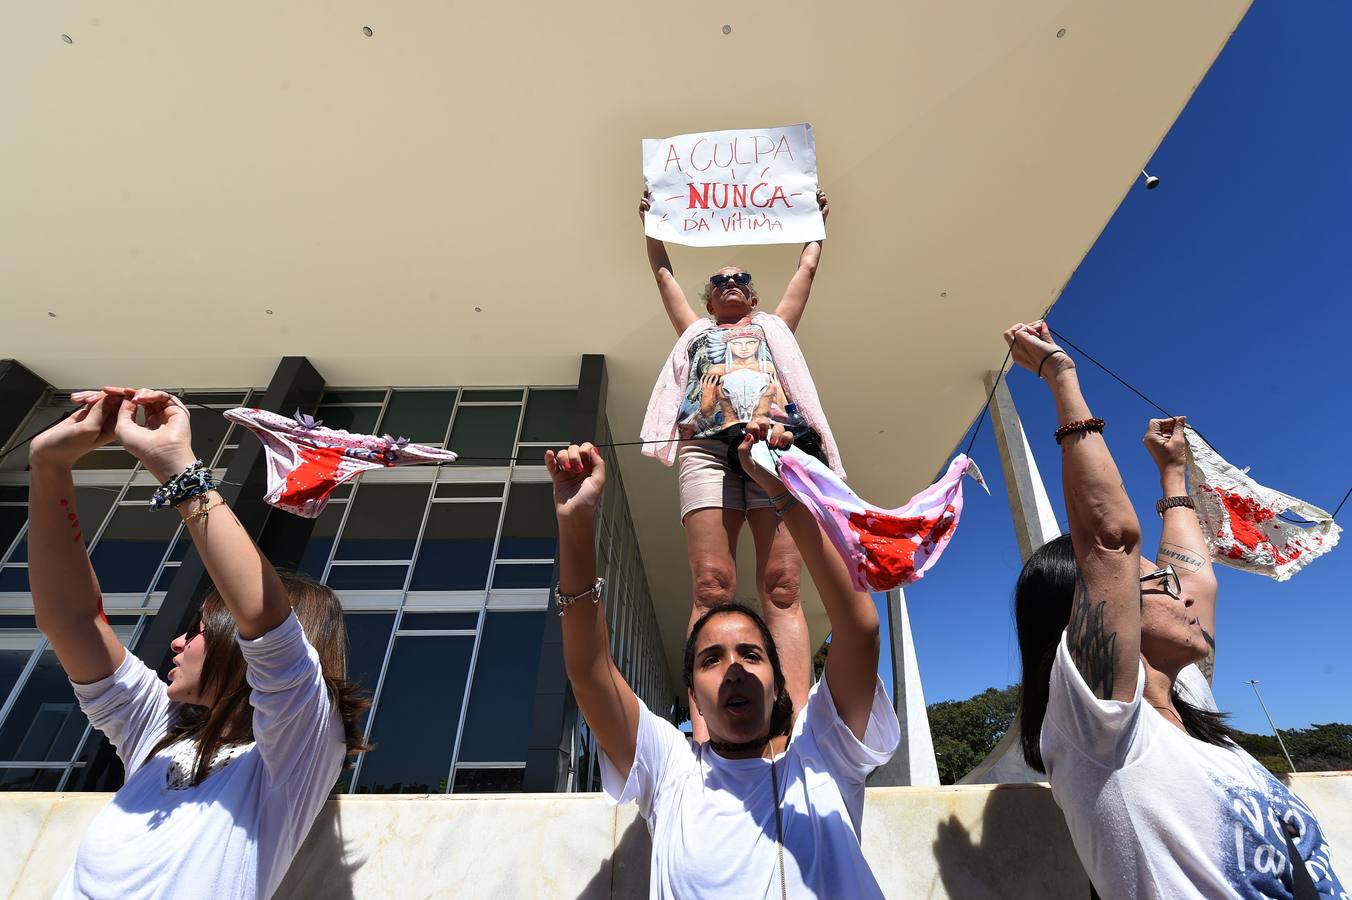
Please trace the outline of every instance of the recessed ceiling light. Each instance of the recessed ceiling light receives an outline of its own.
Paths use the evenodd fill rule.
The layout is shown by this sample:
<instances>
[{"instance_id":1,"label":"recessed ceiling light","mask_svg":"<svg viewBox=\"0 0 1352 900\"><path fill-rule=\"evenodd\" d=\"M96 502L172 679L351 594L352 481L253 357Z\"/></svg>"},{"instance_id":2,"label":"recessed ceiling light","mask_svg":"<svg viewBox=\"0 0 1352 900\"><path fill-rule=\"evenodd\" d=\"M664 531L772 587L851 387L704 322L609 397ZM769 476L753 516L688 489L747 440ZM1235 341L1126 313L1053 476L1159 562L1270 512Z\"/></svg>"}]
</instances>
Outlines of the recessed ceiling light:
<instances>
[{"instance_id":1,"label":"recessed ceiling light","mask_svg":"<svg viewBox=\"0 0 1352 900\"><path fill-rule=\"evenodd\" d=\"M61 38L65 43L69 44L73 44L73 40L68 34L61 34Z\"/></svg>"},{"instance_id":2,"label":"recessed ceiling light","mask_svg":"<svg viewBox=\"0 0 1352 900\"><path fill-rule=\"evenodd\" d=\"M369 37L373 35L373 29L368 26L363 26L362 31L364 35Z\"/></svg>"},{"instance_id":3,"label":"recessed ceiling light","mask_svg":"<svg viewBox=\"0 0 1352 900\"><path fill-rule=\"evenodd\" d=\"M1066 33L1066 28L1061 28L1057 31L1056 36L1058 38L1063 38Z\"/></svg>"},{"instance_id":4,"label":"recessed ceiling light","mask_svg":"<svg viewBox=\"0 0 1352 900\"><path fill-rule=\"evenodd\" d=\"M473 308L476 313L480 313L482 312L482 308L477 306Z\"/></svg>"},{"instance_id":5,"label":"recessed ceiling light","mask_svg":"<svg viewBox=\"0 0 1352 900\"><path fill-rule=\"evenodd\" d=\"M266 310L265 308L265 313L270 316L274 315L274 311L272 309L268 308Z\"/></svg>"},{"instance_id":6,"label":"recessed ceiling light","mask_svg":"<svg viewBox=\"0 0 1352 900\"><path fill-rule=\"evenodd\" d=\"M722 28L722 33L725 35L729 35L732 30L731 24L725 24Z\"/></svg>"},{"instance_id":7,"label":"recessed ceiling light","mask_svg":"<svg viewBox=\"0 0 1352 900\"><path fill-rule=\"evenodd\" d=\"M48 311L48 316L53 318L57 317L56 313L52 311Z\"/></svg>"}]
</instances>

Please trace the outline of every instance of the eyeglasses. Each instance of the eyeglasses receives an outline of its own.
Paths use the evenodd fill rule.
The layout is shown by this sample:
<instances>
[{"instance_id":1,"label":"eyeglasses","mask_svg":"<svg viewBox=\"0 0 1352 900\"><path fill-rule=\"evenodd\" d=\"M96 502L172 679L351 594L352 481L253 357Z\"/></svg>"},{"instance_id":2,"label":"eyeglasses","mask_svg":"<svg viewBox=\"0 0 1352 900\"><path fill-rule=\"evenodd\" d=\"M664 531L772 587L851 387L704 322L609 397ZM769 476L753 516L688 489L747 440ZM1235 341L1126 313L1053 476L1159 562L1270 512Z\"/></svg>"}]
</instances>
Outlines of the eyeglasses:
<instances>
[{"instance_id":1,"label":"eyeglasses","mask_svg":"<svg viewBox=\"0 0 1352 900\"><path fill-rule=\"evenodd\" d=\"M1172 565L1167 565L1152 573L1140 577L1140 582L1143 586L1148 582L1155 581L1159 583L1155 586L1163 589L1167 594L1175 599L1181 599L1181 587L1179 579Z\"/></svg>"},{"instance_id":2,"label":"eyeglasses","mask_svg":"<svg viewBox=\"0 0 1352 900\"><path fill-rule=\"evenodd\" d=\"M203 624L201 618L197 617L193 622L184 636L185 643L189 643L203 633Z\"/></svg>"},{"instance_id":3,"label":"eyeglasses","mask_svg":"<svg viewBox=\"0 0 1352 900\"><path fill-rule=\"evenodd\" d=\"M740 286L744 287L750 284L752 280L752 275L748 272L742 271L730 275L721 273L715 274L710 277L709 281L712 286L717 289L723 289L730 281Z\"/></svg>"}]
</instances>

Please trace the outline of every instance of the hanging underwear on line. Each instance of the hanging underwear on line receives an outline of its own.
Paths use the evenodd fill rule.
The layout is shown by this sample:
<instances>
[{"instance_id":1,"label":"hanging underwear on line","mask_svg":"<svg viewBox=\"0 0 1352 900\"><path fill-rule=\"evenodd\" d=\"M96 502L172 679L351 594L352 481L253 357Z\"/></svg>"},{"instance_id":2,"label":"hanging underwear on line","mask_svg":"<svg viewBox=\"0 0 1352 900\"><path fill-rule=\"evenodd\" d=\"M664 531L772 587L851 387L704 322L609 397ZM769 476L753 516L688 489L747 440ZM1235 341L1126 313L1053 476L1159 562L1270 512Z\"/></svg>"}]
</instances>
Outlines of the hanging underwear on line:
<instances>
[{"instance_id":1,"label":"hanging underwear on line","mask_svg":"<svg viewBox=\"0 0 1352 900\"><path fill-rule=\"evenodd\" d=\"M362 472L392 466L454 462L458 457L454 452L411 443L406 438L357 434L328 427L301 412L290 418L256 408L236 408L223 412L224 417L252 431L262 443L266 454L268 492L264 499L270 505L302 517L313 518L320 515L334 489Z\"/></svg>"},{"instance_id":2,"label":"hanging underwear on line","mask_svg":"<svg viewBox=\"0 0 1352 900\"><path fill-rule=\"evenodd\" d=\"M1285 581L1311 561L1336 547L1341 530L1327 511L1257 483L1247 473L1226 461L1190 427L1184 430L1189 452L1188 467L1194 506L1214 562ZM1290 511L1309 521L1301 525L1280 517Z\"/></svg>"},{"instance_id":3,"label":"hanging underwear on line","mask_svg":"<svg viewBox=\"0 0 1352 900\"><path fill-rule=\"evenodd\" d=\"M812 514L848 567L855 589L862 591L885 591L917 581L937 562L955 533L963 507L962 476L969 475L990 493L975 463L964 454L957 455L941 478L898 509L882 509L859 498L833 471L821 462L794 447L783 453L772 451L766 443L760 441L751 448L754 463L778 477L790 493Z\"/></svg>"}]
</instances>

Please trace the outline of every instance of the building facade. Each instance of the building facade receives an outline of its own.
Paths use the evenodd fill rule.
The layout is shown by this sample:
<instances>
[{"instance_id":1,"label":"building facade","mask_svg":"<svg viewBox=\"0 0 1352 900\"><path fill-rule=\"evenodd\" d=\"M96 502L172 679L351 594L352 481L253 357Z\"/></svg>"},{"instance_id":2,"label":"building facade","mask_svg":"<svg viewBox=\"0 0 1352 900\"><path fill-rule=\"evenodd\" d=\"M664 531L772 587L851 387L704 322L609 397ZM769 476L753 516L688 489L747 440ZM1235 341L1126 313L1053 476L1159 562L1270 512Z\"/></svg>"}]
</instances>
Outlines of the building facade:
<instances>
[{"instance_id":1,"label":"building facade","mask_svg":"<svg viewBox=\"0 0 1352 900\"><path fill-rule=\"evenodd\" d=\"M282 360L269 386L177 392L191 409L195 451L214 468L222 492L273 563L323 580L343 599L349 635L348 673L369 691L373 701L363 723L372 749L335 787L346 794L591 790L599 784L593 741L566 686L557 616L550 610L558 545L544 449L584 438L606 443L604 358L584 356L576 384L543 386L331 387L302 357ZM26 556L27 439L68 412L69 385L45 386L11 361L1 372L3 457L0 461L0 788L7 790L110 789L118 784L121 771L105 741L90 729L51 648L35 627ZM176 514L151 511L146 503L157 484L124 449L109 445L82 460L76 473L76 500L110 623L133 652L162 673L168 668L168 641L186 627L209 584ZM322 515L310 521L264 506L265 460L257 439L219 414L235 405L311 413L328 427L404 437L459 453L457 464L376 470L338 487ZM645 703L666 715L676 706L619 468L613 467L598 524L598 559L616 662Z\"/></svg>"}]
</instances>

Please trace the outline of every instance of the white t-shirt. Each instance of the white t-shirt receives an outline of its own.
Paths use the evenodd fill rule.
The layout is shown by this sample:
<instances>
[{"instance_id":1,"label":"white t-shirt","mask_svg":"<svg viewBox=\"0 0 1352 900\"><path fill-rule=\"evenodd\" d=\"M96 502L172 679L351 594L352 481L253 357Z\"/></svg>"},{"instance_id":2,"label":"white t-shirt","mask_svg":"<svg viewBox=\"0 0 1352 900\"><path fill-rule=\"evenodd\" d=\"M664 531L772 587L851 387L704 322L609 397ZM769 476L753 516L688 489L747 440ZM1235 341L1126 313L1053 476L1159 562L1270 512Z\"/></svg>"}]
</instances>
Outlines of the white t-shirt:
<instances>
[{"instance_id":1,"label":"white t-shirt","mask_svg":"<svg viewBox=\"0 0 1352 900\"><path fill-rule=\"evenodd\" d=\"M92 820L77 851L74 864L54 896L58 898L267 898L276 889L340 773L346 751L344 728L323 679L319 659L293 613L281 626L255 640L238 639L246 662L256 741L196 786L174 791L168 783L175 747L148 755L176 718L178 705L168 700L166 684L130 652L114 674L90 685L73 685L86 716L113 743L126 770L125 784Z\"/></svg>"},{"instance_id":2,"label":"white t-shirt","mask_svg":"<svg viewBox=\"0 0 1352 900\"><path fill-rule=\"evenodd\" d=\"M1330 863L1330 848L1311 810L1246 752L1236 746L1220 747L1192 738L1143 701L1144 667L1139 668L1135 699L1129 702L1096 699L1085 683L1071 657L1063 634L1052 670L1048 707L1039 741L1054 797L1062 810L1081 862L1104 900L1147 898L1292 898L1291 867L1282 822L1292 822L1300 832L1294 842L1321 897L1349 900Z\"/></svg>"},{"instance_id":3,"label":"white t-shirt","mask_svg":"<svg viewBox=\"0 0 1352 900\"><path fill-rule=\"evenodd\" d=\"M692 744L684 734L641 704L634 764L626 781L602 752L601 763L604 790L617 803L636 801L649 826L653 845L650 896L654 898L736 897L740 900L779 900L781 893L771 763L765 759L724 759L705 744ZM864 742L858 740L840 718L824 679L812 688L806 706L797 716L788 749L775 758L783 832L785 878L789 897L871 898L884 896L862 855L860 834L866 776L888 760L900 742L899 722L881 684L877 683Z\"/></svg>"}]
</instances>

